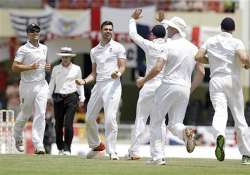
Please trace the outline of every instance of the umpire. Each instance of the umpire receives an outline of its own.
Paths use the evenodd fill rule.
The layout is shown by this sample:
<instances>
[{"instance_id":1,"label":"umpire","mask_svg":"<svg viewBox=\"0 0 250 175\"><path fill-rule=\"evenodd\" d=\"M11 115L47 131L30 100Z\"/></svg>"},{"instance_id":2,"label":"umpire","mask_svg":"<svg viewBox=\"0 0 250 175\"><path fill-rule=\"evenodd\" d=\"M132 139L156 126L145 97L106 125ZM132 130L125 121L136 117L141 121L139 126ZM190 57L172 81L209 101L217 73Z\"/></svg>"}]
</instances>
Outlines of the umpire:
<instances>
[{"instance_id":1,"label":"umpire","mask_svg":"<svg viewBox=\"0 0 250 175\"><path fill-rule=\"evenodd\" d=\"M50 95L52 96L54 104L55 123L56 137L56 141L57 147L59 151L59 155L71 155L71 145L73 137L73 122L75 113L78 106L78 99L80 98L79 107L83 107L83 103L85 99L83 86L76 85L75 82L76 79L82 78L82 75L80 67L76 65L71 62L72 57L76 57L76 54L72 53L72 49L68 47L62 47L60 51L61 52L56 54L61 57L61 63L53 68L50 83L49 82Z\"/></svg>"}]
</instances>

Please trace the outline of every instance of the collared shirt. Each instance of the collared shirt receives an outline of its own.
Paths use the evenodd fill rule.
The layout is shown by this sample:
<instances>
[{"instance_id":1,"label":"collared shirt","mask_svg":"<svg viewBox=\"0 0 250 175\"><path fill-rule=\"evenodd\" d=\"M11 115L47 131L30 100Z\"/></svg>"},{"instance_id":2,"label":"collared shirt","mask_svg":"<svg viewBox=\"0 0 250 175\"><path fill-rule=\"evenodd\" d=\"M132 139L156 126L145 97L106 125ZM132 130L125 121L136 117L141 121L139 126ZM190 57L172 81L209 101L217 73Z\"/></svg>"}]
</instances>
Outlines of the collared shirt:
<instances>
[{"instance_id":1,"label":"collared shirt","mask_svg":"<svg viewBox=\"0 0 250 175\"><path fill-rule=\"evenodd\" d=\"M202 48L206 49L210 67L210 71L211 71L210 77L212 77L218 75L222 73L228 75L232 75L238 77L236 78L240 78L240 63L235 54L236 50L245 50L244 43L243 45L242 41L233 37L232 34L225 32L221 32L221 33L215 36L208 39L202 46Z\"/></svg>"},{"instance_id":2,"label":"collared shirt","mask_svg":"<svg viewBox=\"0 0 250 175\"><path fill-rule=\"evenodd\" d=\"M40 43L39 42L38 47L33 46L28 40L27 43L19 48L16 53L15 59L13 60L24 64L31 64L36 63L40 65L41 66L37 69L25 71L21 72L21 81L24 82L33 82L40 81L45 79L45 68L47 53L47 46L44 45Z\"/></svg>"},{"instance_id":3,"label":"collared shirt","mask_svg":"<svg viewBox=\"0 0 250 175\"><path fill-rule=\"evenodd\" d=\"M163 81L164 83L177 84L189 87L191 87L191 77L196 63L194 58L198 50L198 48L193 44L178 34L176 34L170 39L172 40L168 40L168 59L166 64L165 67L163 75Z\"/></svg>"},{"instance_id":4,"label":"collared shirt","mask_svg":"<svg viewBox=\"0 0 250 175\"><path fill-rule=\"evenodd\" d=\"M118 70L118 59L123 58L121 59L126 59L126 51L124 47L119 43L111 39L110 42L103 46L100 42L96 47L92 48L90 54L92 63L96 63L96 74L97 72L96 80L97 82L100 81L110 80L111 78L111 74L116 70Z\"/></svg>"},{"instance_id":5,"label":"collared shirt","mask_svg":"<svg viewBox=\"0 0 250 175\"><path fill-rule=\"evenodd\" d=\"M137 32L135 19L130 19L129 24L129 34L133 41L143 49L145 53L146 57L146 74L154 67L157 61L160 57L165 59L166 61L168 52L167 49L167 44L165 38L159 38L155 39L152 41L145 39L138 34ZM157 76L152 79L161 79L163 75L163 69Z\"/></svg>"},{"instance_id":6,"label":"collared shirt","mask_svg":"<svg viewBox=\"0 0 250 175\"><path fill-rule=\"evenodd\" d=\"M54 93L65 94L70 94L77 91L80 96L80 100L82 103L85 99L83 86L80 86L75 83L76 78L77 79L81 79L82 77L82 75L81 70L79 66L71 63L68 67L65 67L60 64L55 66L52 71L50 83L49 82L50 98L52 95L54 91Z\"/></svg>"}]
</instances>

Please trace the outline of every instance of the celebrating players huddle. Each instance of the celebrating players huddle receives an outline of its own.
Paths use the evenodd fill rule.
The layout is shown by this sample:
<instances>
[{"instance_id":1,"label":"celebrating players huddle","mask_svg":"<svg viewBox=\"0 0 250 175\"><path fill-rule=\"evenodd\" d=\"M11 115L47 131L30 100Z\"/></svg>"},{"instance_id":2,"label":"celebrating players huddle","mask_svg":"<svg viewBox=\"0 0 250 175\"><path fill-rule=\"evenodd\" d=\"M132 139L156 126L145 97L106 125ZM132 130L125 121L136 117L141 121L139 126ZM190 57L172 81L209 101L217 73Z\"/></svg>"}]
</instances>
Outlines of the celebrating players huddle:
<instances>
[{"instance_id":1,"label":"celebrating players huddle","mask_svg":"<svg viewBox=\"0 0 250 175\"><path fill-rule=\"evenodd\" d=\"M242 42L232 36L235 26L233 19L227 17L221 21L221 33L208 39L199 49L185 38L185 30L187 26L184 20L179 17L174 17L169 20L166 19L161 11L157 19L161 23L152 28L150 41L137 34L136 23L142 16L142 9L136 9L132 14L129 23L129 35L136 44L143 49L146 55L146 75L137 79L136 84L140 89L137 105L135 126L132 132L131 144L126 157L130 160L137 160L141 158L139 152L142 136L144 132L148 116L150 116L150 147L151 159L147 164L166 165L164 149L166 133L165 117L168 113L168 123L167 128L176 136L185 142L186 150L191 154L195 148L195 137L194 128L186 127L183 122L190 95L202 81L205 73L203 64L209 64L211 72L209 86L210 96L215 112L212 124L216 141L215 155L218 161L223 161L225 157L225 132L227 120L227 106L231 110L235 123L239 150L242 155L242 164L250 164L250 138L248 132L248 126L245 119L242 88L240 82L240 67L248 69L250 65L250 59ZM70 155L73 135L73 117L79 100L81 106L85 98L83 86L91 82L96 82L91 92L91 96L87 106L86 123L88 144L91 150L87 155L89 160L105 150L111 160L119 160L116 150L118 127L116 118L122 91L120 79L126 68L126 51L122 45L112 39L113 31L113 22L106 21L101 24L101 40L98 45L91 49L90 53L92 64L92 72L82 80L80 67L71 63L71 59L74 55L71 48L63 47L58 55L62 57L62 62L53 69L52 76L49 86L45 80L45 71L50 71L51 67L46 61L47 53L47 47L39 42L40 27L35 24L28 25L27 30L28 39L27 43L19 48L12 66L13 71L21 73L20 90L21 111L16 120L14 136L17 150L24 152L22 132L26 122L33 114L32 139L36 154L44 154L43 140L45 125L45 114L47 99L53 100L56 116L56 142L60 155ZM105 120L105 143L101 142L98 132L97 116L102 108L104 108ZM193 72L195 73L191 80Z\"/></svg>"}]
</instances>

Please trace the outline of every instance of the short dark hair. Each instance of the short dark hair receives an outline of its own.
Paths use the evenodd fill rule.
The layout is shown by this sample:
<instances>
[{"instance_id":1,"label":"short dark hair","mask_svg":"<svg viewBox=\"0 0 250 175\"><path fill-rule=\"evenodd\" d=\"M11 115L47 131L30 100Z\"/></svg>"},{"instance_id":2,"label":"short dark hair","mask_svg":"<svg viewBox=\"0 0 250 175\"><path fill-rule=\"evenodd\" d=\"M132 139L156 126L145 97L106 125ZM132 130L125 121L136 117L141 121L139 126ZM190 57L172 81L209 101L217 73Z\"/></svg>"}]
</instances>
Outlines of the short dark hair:
<instances>
[{"instance_id":1,"label":"short dark hair","mask_svg":"<svg viewBox=\"0 0 250 175\"><path fill-rule=\"evenodd\" d=\"M229 17L227 17L223 19L221 23L221 29L228 32L236 30L235 29L235 23L233 19Z\"/></svg>"},{"instance_id":2,"label":"short dark hair","mask_svg":"<svg viewBox=\"0 0 250 175\"><path fill-rule=\"evenodd\" d=\"M164 26L160 25L156 25L152 28L152 32L155 37L160 38L164 38L166 34L166 30L165 30Z\"/></svg>"},{"instance_id":3,"label":"short dark hair","mask_svg":"<svg viewBox=\"0 0 250 175\"><path fill-rule=\"evenodd\" d=\"M113 23L110 21L104 21L101 25L101 30L104 26L109 25L111 25L113 29Z\"/></svg>"}]
</instances>

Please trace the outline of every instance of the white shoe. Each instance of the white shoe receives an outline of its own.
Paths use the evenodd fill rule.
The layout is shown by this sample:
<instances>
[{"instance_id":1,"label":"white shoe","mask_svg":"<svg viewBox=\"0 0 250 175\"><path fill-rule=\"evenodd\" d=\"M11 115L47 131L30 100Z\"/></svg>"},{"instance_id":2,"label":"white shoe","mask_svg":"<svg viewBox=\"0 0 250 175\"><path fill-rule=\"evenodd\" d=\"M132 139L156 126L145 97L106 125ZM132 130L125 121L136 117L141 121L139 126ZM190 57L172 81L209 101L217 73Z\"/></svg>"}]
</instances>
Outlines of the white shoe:
<instances>
[{"instance_id":1,"label":"white shoe","mask_svg":"<svg viewBox=\"0 0 250 175\"><path fill-rule=\"evenodd\" d=\"M187 152L192 153L194 150L196 145L195 140L195 134L193 129L191 128L186 128L184 131L184 140L186 147Z\"/></svg>"},{"instance_id":2,"label":"white shoe","mask_svg":"<svg viewBox=\"0 0 250 175\"><path fill-rule=\"evenodd\" d=\"M58 155L64 155L64 150L59 150Z\"/></svg>"},{"instance_id":3,"label":"white shoe","mask_svg":"<svg viewBox=\"0 0 250 175\"><path fill-rule=\"evenodd\" d=\"M69 151L64 151L63 155L70 156L71 154L71 152Z\"/></svg>"},{"instance_id":4,"label":"white shoe","mask_svg":"<svg viewBox=\"0 0 250 175\"><path fill-rule=\"evenodd\" d=\"M35 154L40 155L45 154L45 149L43 147L39 147L35 149Z\"/></svg>"},{"instance_id":5,"label":"white shoe","mask_svg":"<svg viewBox=\"0 0 250 175\"><path fill-rule=\"evenodd\" d=\"M129 152L127 156L126 154L127 159L130 160L138 160L142 158L137 154Z\"/></svg>"},{"instance_id":6,"label":"white shoe","mask_svg":"<svg viewBox=\"0 0 250 175\"><path fill-rule=\"evenodd\" d=\"M109 154L110 161L111 160L119 160L119 158L117 154L118 153L111 153L113 154Z\"/></svg>"},{"instance_id":7,"label":"white shoe","mask_svg":"<svg viewBox=\"0 0 250 175\"><path fill-rule=\"evenodd\" d=\"M21 140L15 140L15 144L16 148L19 152L24 152L24 148L23 141Z\"/></svg>"},{"instance_id":8,"label":"white shoe","mask_svg":"<svg viewBox=\"0 0 250 175\"><path fill-rule=\"evenodd\" d=\"M146 164L151 165L166 165L166 162L164 158L155 160L152 159L146 162Z\"/></svg>"}]
</instances>

